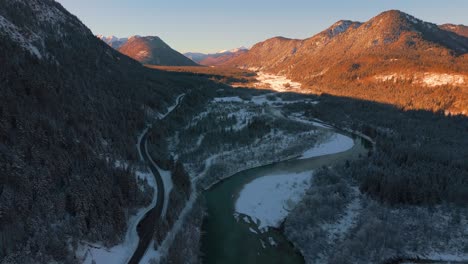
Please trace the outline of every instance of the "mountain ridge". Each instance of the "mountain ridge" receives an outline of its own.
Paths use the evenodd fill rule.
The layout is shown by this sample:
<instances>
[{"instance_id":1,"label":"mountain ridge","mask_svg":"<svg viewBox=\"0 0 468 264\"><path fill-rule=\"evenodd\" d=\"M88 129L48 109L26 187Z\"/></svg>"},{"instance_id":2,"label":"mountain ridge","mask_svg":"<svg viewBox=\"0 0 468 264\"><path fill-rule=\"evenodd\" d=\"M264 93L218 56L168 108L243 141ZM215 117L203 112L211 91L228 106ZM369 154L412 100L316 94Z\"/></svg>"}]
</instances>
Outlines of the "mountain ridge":
<instances>
[{"instance_id":1,"label":"mountain ridge","mask_svg":"<svg viewBox=\"0 0 468 264\"><path fill-rule=\"evenodd\" d=\"M221 65L230 60L247 52L249 49L243 46L229 50L222 50L215 53L208 53L190 52L184 53L184 55L199 64L207 66L216 66Z\"/></svg>"},{"instance_id":2,"label":"mountain ridge","mask_svg":"<svg viewBox=\"0 0 468 264\"><path fill-rule=\"evenodd\" d=\"M125 38L121 38L114 36L108 36L98 35L96 36L110 46L123 54L128 56L143 64L166 66L196 66L197 64L187 58L172 48L159 37L157 36L145 36L135 35Z\"/></svg>"},{"instance_id":3,"label":"mountain ridge","mask_svg":"<svg viewBox=\"0 0 468 264\"><path fill-rule=\"evenodd\" d=\"M365 22L339 21L327 29L309 38L300 40L276 37L257 43L246 53L228 61L222 65L263 71L286 76L303 84L303 92L326 93L337 95L355 96L362 99L377 99L381 102L396 104L402 107L415 107L413 97L420 92L415 87L421 87L434 93L444 93L432 103L417 103L420 109L447 110L451 113L468 113L468 99L465 92L456 92L451 89L435 89L435 87L447 86L464 87L468 86L468 38L440 28L436 24L425 22L399 10L391 10L382 13ZM400 98L387 99L382 87L389 86L395 82L407 82L409 86ZM367 95L357 87L370 87ZM347 90L342 87L351 85L356 88ZM426 95L424 101L433 99Z\"/></svg>"}]
</instances>

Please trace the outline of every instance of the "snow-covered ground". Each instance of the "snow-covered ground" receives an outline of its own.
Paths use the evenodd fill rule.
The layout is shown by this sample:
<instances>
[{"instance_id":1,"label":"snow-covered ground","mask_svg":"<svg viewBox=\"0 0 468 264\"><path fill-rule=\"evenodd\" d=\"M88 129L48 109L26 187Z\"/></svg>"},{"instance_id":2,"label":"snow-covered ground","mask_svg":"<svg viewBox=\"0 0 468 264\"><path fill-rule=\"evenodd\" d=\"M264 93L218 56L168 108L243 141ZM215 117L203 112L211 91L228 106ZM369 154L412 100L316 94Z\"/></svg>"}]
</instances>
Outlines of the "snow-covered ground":
<instances>
[{"instance_id":1,"label":"snow-covered ground","mask_svg":"<svg viewBox=\"0 0 468 264\"><path fill-rule=\"evenodd\" d=\"M404 80L406 81L411 80L413 84L418 84L430 87L434 87L446 85L450 85L454 86L467 84L468 76L463 75L461 74L441 73L427 72L423 73L419 72L411 75L398 73L383 74L374 76L374 79L381 82L393 82L395 83L400 80Z\"/></svg>"},{"instance_id":2,"label":"snow-covered ground","mask_svg":"<svg viewBox=\"0 0 468 264\"><path fill-rule=\"evenodd\" d=\"M260 88L269 88L276 91L280 92L295 91L300 91L301 85L300 83L291 81L291 80L284 76L276 75L271 74L263 72L259 71L261 72L257 72L257 77L258 83L254 85Z\"/></svg>"},{"instance_id":3,"label":"snow-covered ground","mask_svg":"<svg viewBox=\"0 0 468 264\"><path fill-rule=\"evenodd\" d=\"M318 104L318 101L310 100L311 99L299 100L285 101L281 98L280 97L276 97L274 93L269 94L265 95L254 96L249 100L245 100L239 97L240 96L224 97L218 97L214 98L212 102L215 103L253 103L257 105L261 105L266 104L272 106L277 105L281 105L297 103L301 103ZM270 98L267 96L271 96Z\"/></svg>"},{"instance_id":4,"label":"snow-covered ground","mask_svg":"<svg viewBox=\"0 0 468 264\"><path fill-rule=\"evenodd\" d=\"M446 85L464 85L465 83L465 76L457 74L445 74L447 73L442 74L436 73L425 73L422 82L428 86L431 87L441 86Z\"/></svg>"},{"instance_id":5,"label":"snow-covered ground","mask_svg":"<svg viewBox=\"0 0 468 264\"><path fill-rule=\"evenodd\" d=\"M160 166L155 165L158 171L161 176L163 182L165 194L163 209L161 216L163 219L166 215L167 209L169 205L170 195L171 192L173 188L172 173L169 171L164 170L159 167Z\"/></svg>"},{"instance_id":6,"label":"snow-covered ground","mask_svg":"<svg viewBox=\"0 0 468 264\"><path fill-rule=\"evenodd\" d=\"M39 36L32 32L26 32L29 34L24 34L21 29L4 17L0 15L0 31L9 36L11 40L19 44L23 48L28 51L33 55L40 59L43 57L38 48L32 43L43 41Z\"/></svg>"},{"instance_id":7,"label":"snow-covered ground","mask_svg":"<svg viewBox=\"0 0 468 264\"><path fill-rule=\"evenodd\" d=\"M185 206L181 212L178 219L174 224L171 229L166 236L156 251L154 248L154 239L151 243L141 260L139 264L146 264L159 263L161 257L166 255L175 238L178 233L182 228L186 220L187 215L191 212L196 200L198 196L196 190L194 189L194 185L192 185L191 195Z\"/></svg>"},{"instance_id":8,"label":"snow-covered ground","mask_svg":"<svg viewBox=\"0 0 468 264\"><path fill-rule=\"evenodd\" d=\"M139 179L146 180L149 186L153 188L153 197L151 203L146 207L140 209L133 215L129 217L127 230L124 239L122 243L111 248L107 248L101 244L95 244L84 242L80 244L76 252L77 257L83 260L82 264L104 264L111 263L116 264L123 263L121 264L127 263L137 248L139 241L137 230L137 225L150 210L156 206L157 200L157 184L153 173L137 171L135 176ZM151 159L151 161L156 167L161 175L163 182L166 196L163 208L163 215L167 210L170 192L173 186L171 173L160 169ZM150 157L146 144L143 149L140 148L142 140L149 129L147 126L138 137L136 146L139 154L140 160L144 160L142 152L143 151ZM160 114L158 118L163 119L174 110L186 94L183 94L178 96L174 105L170 106L165 114ZM128 167L128 163L120 161L116 161L114 166L121 167Z\"/></svg>"},{"instance_id":9,"label":"snow-covered ground","mask_svg":"<svg viewBox=\"0 0 468 264\"><path fill-rule=\"evenodd\" d=\"M221 97L215 98L214 97L213 102L217 103L220 102L224 103L235 102L243 102L245 101L238 96L233 96L235 97Z\"/></svg>"},{"instance_id":10,"label":"snow-covered ground","mask_svg":"<svg viewBox=\"0 0 468 264\"><path fill-rule=\"evenodd\" d=\"M310 186L310 182L312 175L312 171L298 173L287 173L267 176L256 179L245 185L240 193L235 205L236 212L247 215L259 221L258 225L261 230L267 227L278 227L288 214L301 199L304 195L306 191Z\"/></svg>"},{"instance_id":11,"label":"snow-covered ground","mask_svg":"<svg viewBox=\"0 0 468 264\"><path fill-rule=\"evenodd\" d=\"M354 146L354 142L352 138L341 134L334 133L325 141L304 152L300 158L301 159L305 159L319 156L326 155L334 154L346 151L350 149Z\"/></svg>"},{"instance_id":12,"label":"snow-covered ground","mask_svg":"<svg viewBox=\"0 0 468 264\"><path fill-rule=\"evenodd\" d=\"M329 241L332 242L338 239L342 239L355 224L356 223L356 219L359 215L361 208L361 200L358 198L354 198L347 207L343 216L335 223L327 223L322 225L322 229L327 232Z\"/></svg>"},{"instance_id":13,"label":"snow-covered ground","mask_svg":"<svg viewBox=\"0 0 468 264\"><path fill-rule=\"evenodd\" d=\"M157 199L156 191L157 192L155 177L150 173L138 171L137 170L136 175L139 179L146 180L149 186L153 187L154 191L152 200L150 205L144 208L139 209L136 214L131 216L128 220L128 228L122 243L111 248L107 248L101 244L84 243L79 246L76 255L81 259L83 259L83 264L100 264L113 263L117 264L122 263L122 264L126 263L133 254L138 245L139 239L137 232L137 226L140 221L146 214L152 208L156 205Z\"/></svg>"}]
</instances>

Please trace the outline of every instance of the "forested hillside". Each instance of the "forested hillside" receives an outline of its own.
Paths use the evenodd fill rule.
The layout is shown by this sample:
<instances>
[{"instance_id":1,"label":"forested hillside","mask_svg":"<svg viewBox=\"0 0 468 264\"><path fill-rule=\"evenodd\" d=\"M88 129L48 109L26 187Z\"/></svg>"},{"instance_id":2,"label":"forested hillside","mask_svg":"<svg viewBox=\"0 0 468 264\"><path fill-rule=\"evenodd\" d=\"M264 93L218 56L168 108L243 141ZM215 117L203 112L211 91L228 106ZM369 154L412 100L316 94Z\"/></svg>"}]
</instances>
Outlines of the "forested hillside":
<instances>
[{"instance_id":1,"label":"forested hillside","mask_svg":"<svg viewBox=\"0 0 468 264\"><path fill-rule=\"evenodd\" d=\"M5 263L49 263L55 261L73 262L73 245L80 240L111 245L121 240L130 211L150 201L140 190L132 168L139 163L135 145L137 136L156 112L165 112L167 106L172 104L177 95L189 89L202 87L209 82L198 82L193 78L175 78L170 74L144 68L140 64L117 52L98 39L75 17L53 0L0 0L0 91L2 98L0 105L0 259Z\"/></svg>"},{"instance_id":2,"label":"forested hillside","mask_svg":"<svg viewBox=\"0 0 468 264\"><path fill-rule=\"evenodd\" d=\"M429 259L428 263L438 263L437 259L466 261L467 248L468 190L468 141L466 135L468 131L467 117L462 116L448 117L441 113L433 113L426 111L403 111L394 107L367 101L324 95L317 106L291 105L288 111L301 112L311 118L319 118L338 127L361 132L375 140L376 146L367 156L355 161L349 161L333 168L324 168L315 173L312 186L299 206L293 210L285 224L285 233L303 253L307 263L404 263L390 260L418 256L424 259Z\"/></svg>"},{"instance_id":3,"label":"forested hillside","mask_svg":"<svg viewBox=\"0 0 468 264\"><path fill-rule=\"evenodd\" d=\"M276 37L257 44L248 52L225 63L227 65L283 75L303 84L302 92L325 93L392 104L407 109L422 109L434 111L445 111L449 114L468 114L468 54L468 38L431 23L425 22L405 13L396 10L384 12L364 23L345 21L340 21L328 29L308 39L299 40Z\"/></svg>"}]
</instances>

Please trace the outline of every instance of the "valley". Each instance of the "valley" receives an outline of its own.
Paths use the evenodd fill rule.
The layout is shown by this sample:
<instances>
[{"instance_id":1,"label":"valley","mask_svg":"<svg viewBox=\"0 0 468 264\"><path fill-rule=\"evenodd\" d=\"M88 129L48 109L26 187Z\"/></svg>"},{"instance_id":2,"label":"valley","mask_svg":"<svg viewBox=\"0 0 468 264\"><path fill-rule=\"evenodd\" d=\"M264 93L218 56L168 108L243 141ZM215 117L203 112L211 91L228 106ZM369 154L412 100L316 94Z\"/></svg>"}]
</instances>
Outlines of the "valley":
<instances>
[{"instance_id":1,"label":"valley","mask_svg":"<svg viewBox=\"0 0 468 264\"><path fill-rule=\"evenodd\" d=\"M98 12L82 18L104 27L92 30L55 0L0 0L0 256L0 264L61 263L73 264L242 263L372 264L403 263L468 263L468 59L467 26L427 22L399 10L380 11L364 22L341 20L315 35L303 39L274 37L245 48L231 34L253 41L264 36L255 31L261 24L239 27L251 14L242 19L221 15L226 24L213 22L216 16L209 17L210 23L197 33L191 26L205 21L207 3L200 2L190 8L151 3L115 3L103 7L119 12ZM108 14L122 14L120 23L104 21ZM100 30L130 37L94 35ZM213 52L220 43L237 48ZM300 31L285 19L286 29ZM193 46L207 52L184 52ZM184 54L165 43L159 35L168 40ZM96 1L92 8L97 11L104 4ZM291 4L292 13L300 17L297 7ZM83 3L63 4L75 8ZM247 6L255 9L255 0ZM202 41L206 47L193 44ZM290 14L281 9L286 19ZM154 18L160 23L149 23Z\"/></svg>"}]
</instances>

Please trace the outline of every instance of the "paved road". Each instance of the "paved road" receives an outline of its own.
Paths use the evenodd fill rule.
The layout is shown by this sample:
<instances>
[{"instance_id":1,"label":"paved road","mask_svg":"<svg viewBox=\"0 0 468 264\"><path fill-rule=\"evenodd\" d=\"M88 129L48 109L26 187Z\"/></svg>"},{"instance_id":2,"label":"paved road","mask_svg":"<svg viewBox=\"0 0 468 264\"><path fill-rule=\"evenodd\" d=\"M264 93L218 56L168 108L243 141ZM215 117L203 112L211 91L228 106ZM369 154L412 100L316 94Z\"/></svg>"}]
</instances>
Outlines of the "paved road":
<instances>
[{"instance_id":1,"label":"paved road","mask_svg":"<svg viewBox=\"0 0 468 264\"><path fill-rule=\"evenodd\" d=\"M150 169L157 183L157 200L156 204L143 218L137 225L137 231L139 238L138 246L128 263L129 264L138 264L145 253L153 238L153 235L158 222L161 216L163 208L165 196L165 191L163 182L160 174L149 154L147 143L149 134L152 129L148 129L140 142L140 148L142 157ZM183 94L177 98L175 107L171 108L166 115L162 116L162 120L171 112L178 107L184 96Z\"/></svg>"}]
</instances>

